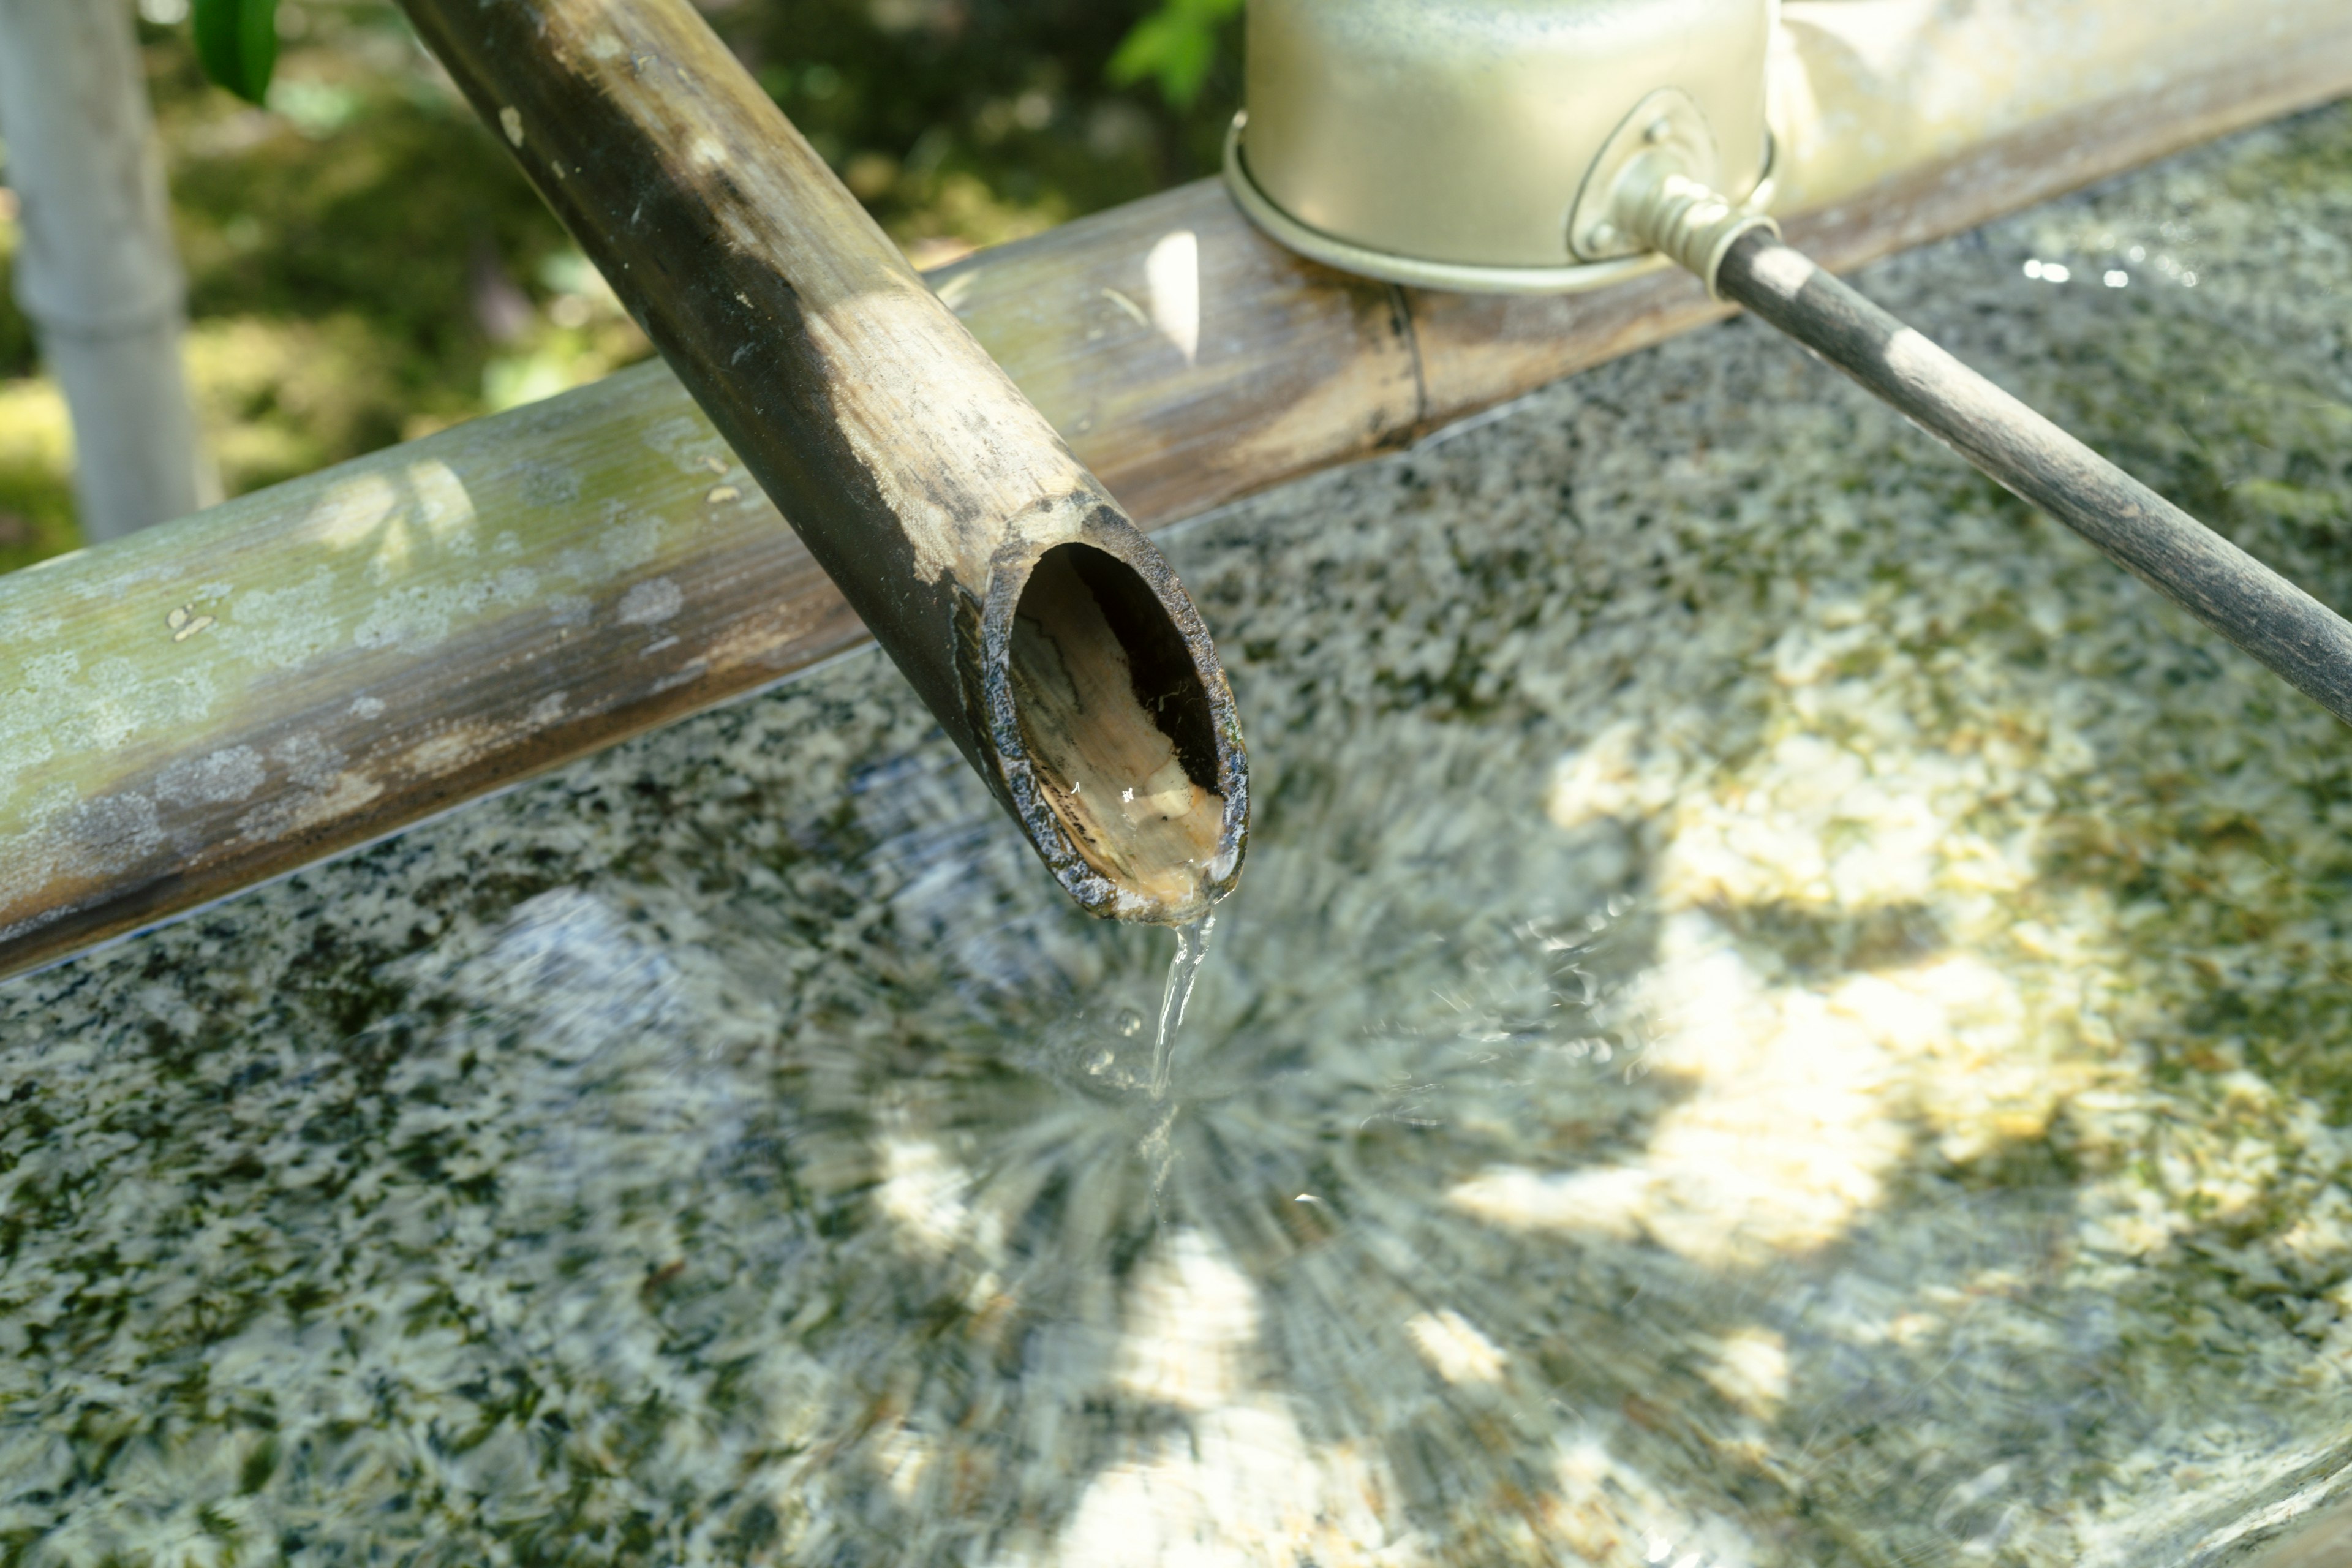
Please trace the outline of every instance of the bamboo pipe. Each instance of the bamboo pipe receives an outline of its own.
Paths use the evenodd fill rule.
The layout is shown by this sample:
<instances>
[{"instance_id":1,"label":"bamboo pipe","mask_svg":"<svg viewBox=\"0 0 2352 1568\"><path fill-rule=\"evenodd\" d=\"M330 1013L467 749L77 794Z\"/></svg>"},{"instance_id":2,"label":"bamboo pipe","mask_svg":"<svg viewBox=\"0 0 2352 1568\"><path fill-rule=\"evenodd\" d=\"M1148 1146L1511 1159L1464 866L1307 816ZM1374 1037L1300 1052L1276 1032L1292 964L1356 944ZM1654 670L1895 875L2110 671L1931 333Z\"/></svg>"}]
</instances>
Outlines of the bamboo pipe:
<instances>
[{"instance_id":1,"label":"bamboo pipe","mask_svg":"<svg viewBox=\"0 0 2352 1568\"><path fill-rule=\"evenodd\" d=\"M634 314L666 360L1081 907L1123 920L1181 923L1199 919L1238 877L1247 826L1245 756L1231 695L1204 623L1161 555L922 279L686 0L401 0L417 31Z\"/></svg>"},{"instance_id":2,"label":"bamboo pipe","mask_svg":"<svg viewBox=\"0 0 2352 1568\"><path fill-rule=\"evenodd\" d=\"M454 806L766 686L866 642L865 628L664 364L649 363L544 402L451 428L0 580L0 977L41 966L397 832ZM1730 309L1669 270L1580 297L1479 297L1390 289L1306 264L1259 236L1214 182L1200 182L980 254L930 275L933 288L1142 522L1156 527L1324 466L1357 459L1557 379L1717 320ZM2233 130L2352 92L2352 22L2336 0L2257 0L2255 20L2193 0L2103 0L2036 9L1897 7L1901 48L1888 42L1889 8L1860 0L1785 0L1775 48L1791 110L1783 121L1789 237L1834 271L1957 231ZM1180 346L1160 307L1171 276L1195 313Z\"/></svg>"}]
</instances>

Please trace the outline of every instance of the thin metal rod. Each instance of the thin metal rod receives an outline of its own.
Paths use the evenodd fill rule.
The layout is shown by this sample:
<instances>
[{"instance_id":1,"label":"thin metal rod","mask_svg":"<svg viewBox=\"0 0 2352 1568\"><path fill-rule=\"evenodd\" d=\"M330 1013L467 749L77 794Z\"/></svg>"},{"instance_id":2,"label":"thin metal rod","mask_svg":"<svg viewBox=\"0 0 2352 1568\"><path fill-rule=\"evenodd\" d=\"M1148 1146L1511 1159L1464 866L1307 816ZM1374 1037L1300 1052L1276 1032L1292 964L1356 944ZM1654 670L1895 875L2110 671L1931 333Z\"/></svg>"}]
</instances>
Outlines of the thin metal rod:
<instances>
[{"instance_id":1,"label":"thin metal rod","mask_svg":"<svg viewBox=\"0 0 2352 1568\"><path fill-rule=\"evenodd\" d=\"M1723 257L1714 283L1717 293L1780 330L1884 399L2012 492L2073 528L2114 559L2347 722L2352 722L2352 623L2153 491L1763 229L1742 236Z\"/></svg>"}]
</instances>

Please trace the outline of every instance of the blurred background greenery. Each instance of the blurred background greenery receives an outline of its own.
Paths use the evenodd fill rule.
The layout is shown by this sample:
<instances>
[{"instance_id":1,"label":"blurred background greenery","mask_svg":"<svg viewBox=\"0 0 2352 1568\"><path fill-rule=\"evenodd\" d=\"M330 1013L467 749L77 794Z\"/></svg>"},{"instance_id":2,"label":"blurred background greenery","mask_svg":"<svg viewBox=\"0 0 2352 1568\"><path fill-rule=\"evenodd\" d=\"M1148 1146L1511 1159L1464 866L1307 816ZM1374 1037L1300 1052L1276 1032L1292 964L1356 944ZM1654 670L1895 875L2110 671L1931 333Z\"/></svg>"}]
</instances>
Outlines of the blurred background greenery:
<instances>
[{"instance_id":1,"label":"blurred background greenery","mask_svg":"<svg viewBox=\"0 0 2352 1568\"><path fill-rule=\"evenodd\" d=\"M205 437L232 495L590 381L650 353L642 336L386 0L281 0L279 62L264 110L204 83L187 33L187 0L139 0L140 34L190 289L189 368ZM748 67L919 266L928 267L1211 172L1239 91L1238 0L695 0ZM78 547L69 489L70 437L63 404L41 372L30 327L0 288L0 572ZM19 237L0 153L0 279Z\"/></svg>"}]
</instances>

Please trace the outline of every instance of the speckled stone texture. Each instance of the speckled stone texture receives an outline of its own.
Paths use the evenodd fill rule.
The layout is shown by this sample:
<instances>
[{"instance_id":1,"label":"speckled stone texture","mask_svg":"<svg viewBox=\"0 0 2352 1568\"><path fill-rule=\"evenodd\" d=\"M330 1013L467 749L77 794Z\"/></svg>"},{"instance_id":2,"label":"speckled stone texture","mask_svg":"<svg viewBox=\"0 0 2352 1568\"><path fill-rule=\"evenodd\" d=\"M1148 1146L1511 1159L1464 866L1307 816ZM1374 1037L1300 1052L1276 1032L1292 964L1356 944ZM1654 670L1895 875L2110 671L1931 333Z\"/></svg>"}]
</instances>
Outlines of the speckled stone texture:
<instances>
[{"instance_id":1,"label":"speckled stone texture","mask_svg":"<svg viewBox=\"0 0 2352 1568\"><path fill-rule=\"evenodd\" d=\"M2352 1477L2351 749L2336 723L1802 355L1738 321L1590 374L1405 454L1297 484L1167 536L1224 651L1251 736L1259 818L1242 892L1225 907L1164 1107L1144 1089L1167 934L1095 925L1069 909L885 663L864 655L106 952L0 987L0 1563L1557 1564L1746 1568L2235 1562ZM2352 111L2290 121L1865 272L1865 289L2333 604L2352 602Z\"/></svg>"}]
</instances>

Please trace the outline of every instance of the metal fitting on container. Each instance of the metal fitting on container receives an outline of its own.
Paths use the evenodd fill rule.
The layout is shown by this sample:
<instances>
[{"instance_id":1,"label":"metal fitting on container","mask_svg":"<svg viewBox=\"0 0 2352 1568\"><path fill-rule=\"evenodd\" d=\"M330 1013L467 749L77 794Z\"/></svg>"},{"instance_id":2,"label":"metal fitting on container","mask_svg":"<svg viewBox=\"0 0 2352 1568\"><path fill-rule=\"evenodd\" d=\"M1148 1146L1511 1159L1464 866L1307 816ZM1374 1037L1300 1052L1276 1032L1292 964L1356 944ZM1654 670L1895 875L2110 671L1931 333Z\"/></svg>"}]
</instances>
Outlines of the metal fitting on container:
<instances>
[{"instance_id":1,"label":"metal fitting on container","mask_svg":"<svg viewBox=\"0 0 2352 1568\"><path fill-rule=\"evenodd\" d=\"M1773 0L1249 0L1245 118L1236 120L1226 151L1226 182L1246 214L1282 244L1326 264L1392 281L1469 292L1558 292L1596 287L1663 264L1626 230L1578 223L1587 194L1614 188L1614 173L1596 185L1602 154L1626 129L1666 120L1675 144L1690 157L1682 172L1756 207L1768 199L1771 142L1766 127L1766 58ZM1679 100L1668 115L1651 104L1663 82Z\"/></svg>"},{"instance_id":2,"label":"metal fitting on container","mask_svg":"<svg viewBox=\"0 0 2352 1568\"><path fill-rule=\"evenodd\" d=\"M1706 184L1679 174L1667 174L1662 177L1643 182L1622 193L1617 203L1623 227L1706 282L1710 293L1719 298L1716 277L1724 255L1739 237L1760 228L1779 237L1779 225L1769 216L1735 205Z\"/></svg>"}]
</instances>

